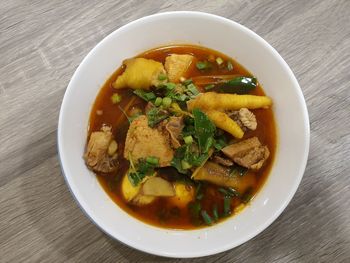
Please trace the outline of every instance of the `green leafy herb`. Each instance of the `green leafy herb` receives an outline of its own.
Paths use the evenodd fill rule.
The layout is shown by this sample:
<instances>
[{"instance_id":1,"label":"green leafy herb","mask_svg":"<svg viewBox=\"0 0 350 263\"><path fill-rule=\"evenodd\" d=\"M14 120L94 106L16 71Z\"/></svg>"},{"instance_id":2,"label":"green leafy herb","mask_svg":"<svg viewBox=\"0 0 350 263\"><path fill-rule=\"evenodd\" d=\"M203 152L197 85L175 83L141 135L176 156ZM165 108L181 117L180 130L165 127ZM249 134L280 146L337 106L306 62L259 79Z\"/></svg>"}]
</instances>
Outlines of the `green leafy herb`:
<instances>
[{"instance_id":1,"label":"green leafy herb","mask_svg":"<svg viewBox=\"0 0 350 263\"><path fill-rule=\"evenodd\" d=\"M176 151L174 155L174 157L171 162L171 166L172 166L177 169L178 172L183 174L187 174L187 170L182 167L181 161L184 159L185 153L187 149L185 146L180 146Z\"/></svg>"},{"instance_id":2,"label":"green leafy herb","mask_svg":"<svg viewBox=\"0 0 350 263\"><path fill-rule=\"evenodd\" d=\"M144 90L138 89L136 91L135 89L133 93L143 99L148 102L149 101L154 100L152 99L156 99L156 95L152 92L145 92Z\"/></svg>"},{"instance_id":3,"label":"green leafy herb","mask_svg":"<svg viewBox=\"0 0 350 263\"><path fill-rule=\"evenodd\" d=\"M205 162L209 157L208 153L202 153L204 154L195 155L197 154L192 155L191 162L194 166L201 166L203 162Z\"/></svg>"},{"instance_id":4,"label":"green leafy herb","mask_svg":"<svg viewBox=\"0 0 350 263\"><path fill-rule=\"evenodd\" d=\"M194 109L192 113L193 113L194 119L195 135L198 141L200 151L203 153L209 152L208 151L210 147L213 143L214 142L213 138L215 131L215 126L209 119L205 113L204 113L199 109Z\"/></svg>"},{"instance_id":5,"label":"green leafy herb","mask_svg":"<svg viewBox=\"0 0 350 263\"><path fill-rule=\"evenodd\" d=\"M130 182L133 186L137 186L146 176L151 174L154 173L154 169L159 166L158 165L159 161L158 158L154 157L148 157L145 159L139 159L137 166L136 168L131 158L130 159L131 155L129 158L130 162L130 167L128 175L128 178Z\"/></svg>"},{"instance_id":6,"label":"green leafy herb","mask_svg":"<svg viewBox=\"0 0 350 263\"><path fill-rule=\"evenodd\" d=\"M245 94L246 94L253 90L257 87L257 79L253 77L237 77L225 82L218 85L220 92L228 93Z\"/></svg>"},{"instance_id":7,"label":"green leafy herb","mask_svg":"<svg viewBox=\"0 0 350 263\"><path fill-rule=\"evenodd\" d=\"M209 215L205 210L202 210L201 213L201 215L204 221L207 225L211 225L213 224L213 220L212 219Z\"/></svg>"},{"instance_id":8,"label":"green leafy herb","mask_svg":"<svg viewBox=\"0 0 350 263\"><path fill-rule=\"evenodd\" d=\"M211 63L208 61L198 61L196 64L197 69L201 70L205 70L213 68L212 67Z\"/></svg>"},{"instance_id":9,"label":"green leafy herb","mask_svg":"<svg viewBox=\"0 0 350 263\"><path fill-rule=\"evenodd\" d=\"M187 170L193 167L193 166L197 167L199 166L209 158L209 157L208 153L200 153L197 151L193 150L192 145L193 144L185 144L178 148L175 153L174 157L171 163L171 166L175 167L178 171L180 173L187 174Z\"/></svg>"},{"instance_id":10,"label":"green leafy herb","mask_svg":"<svg viewBox=\"0 0 350 263\"><path fill-rule=\"evenodd\" d=\"M219 151L226 146L227 146L227 143L223 136L218 138L217 138L214 143L214 145L215 149Z\"/></svg>"},{"instance_id":11,"label":"green leafy herb","mask_svg":"<svg viewBox=\"0 0 350 263\"><path fill-rule=\"evenodd\" d=\"M154 107L147 112L148 124L151 127L153 127L165 119L169 117L169 113L166 111L156 107Z\"/></svg>"},{"instance_id":12,"label":"green leafy herb","mask_svg":"<svg viewBox=\"0 0 350 263\"><path fill-rule=\"evenodd\" d=\"M166 94L165 93L166 97L170 98L175 101L183 102L190 99L190 97L188 95L184 94L182 89L178 88L180 89L175 88L177 89L173 88L175 89L169 90Z\"/></svg>"}]
</instances>

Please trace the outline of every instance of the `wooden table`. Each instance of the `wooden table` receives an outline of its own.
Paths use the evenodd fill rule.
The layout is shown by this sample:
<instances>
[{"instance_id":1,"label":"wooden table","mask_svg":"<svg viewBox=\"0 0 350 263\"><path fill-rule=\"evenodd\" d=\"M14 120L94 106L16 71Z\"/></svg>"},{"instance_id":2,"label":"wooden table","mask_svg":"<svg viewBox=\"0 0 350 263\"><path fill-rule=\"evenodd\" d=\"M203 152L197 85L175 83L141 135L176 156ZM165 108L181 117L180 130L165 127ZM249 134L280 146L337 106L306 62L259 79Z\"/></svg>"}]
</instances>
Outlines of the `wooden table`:
<instances>
[{"instance_id":1,"label":"wooden table","mask_svg":"<svg viewBox=\"0 0 350 263\"><path fill-rule=\"evenodd\" d=\"M309 110L311 126L311 145L309 159L305 174L297 193L282 215L261 234L239 247L218 255L188 261L196 262L350 262L350 65L350 1L318 1L314 0L296 1L244 1L228 0L206 1L67 1L52 0L48 1L2 0L0 4L0 262L178 262L183 260L162 258L142 253L111 239L91 223L78 207L68 190L60 171L56 143L57 121L61 102L68 83L75 70L84 57L100 40L119 27L137 18L158 12L176 10L195 10L213 13L235 20L256 32L274 46L294 71L304 93Z\"/></svg>"}]
</instances>

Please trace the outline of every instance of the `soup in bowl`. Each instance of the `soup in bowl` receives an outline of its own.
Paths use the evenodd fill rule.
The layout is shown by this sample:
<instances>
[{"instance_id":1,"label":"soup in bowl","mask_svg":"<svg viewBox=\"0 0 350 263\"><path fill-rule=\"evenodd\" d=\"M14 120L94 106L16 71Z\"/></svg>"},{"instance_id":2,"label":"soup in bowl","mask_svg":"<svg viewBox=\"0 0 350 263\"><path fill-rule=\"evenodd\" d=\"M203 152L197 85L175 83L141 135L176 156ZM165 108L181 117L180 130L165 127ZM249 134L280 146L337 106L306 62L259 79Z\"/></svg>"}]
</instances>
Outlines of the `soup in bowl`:
<instances>
[{"instance_id":1,"label":"soup in bowl","mask_svg":"<svg viewBox=\"0 0 350 263\"><path fill-rule=\"evenodd\" d=\"M67 89L61 108L58 132L58 144L62 169L69 187L82 208L95 224L108 234L126 244L146 252L171 257L191 257L209 255L230 249L250 239L271 224L284 209L296 191L306 165L309 141L308 115L300 87L288 66L275 50L254 33L234 22L217 16L195 12L172 12L147 17L128 24L109 35L88 54L76 71Z\"/></svg>"}]
</instances>

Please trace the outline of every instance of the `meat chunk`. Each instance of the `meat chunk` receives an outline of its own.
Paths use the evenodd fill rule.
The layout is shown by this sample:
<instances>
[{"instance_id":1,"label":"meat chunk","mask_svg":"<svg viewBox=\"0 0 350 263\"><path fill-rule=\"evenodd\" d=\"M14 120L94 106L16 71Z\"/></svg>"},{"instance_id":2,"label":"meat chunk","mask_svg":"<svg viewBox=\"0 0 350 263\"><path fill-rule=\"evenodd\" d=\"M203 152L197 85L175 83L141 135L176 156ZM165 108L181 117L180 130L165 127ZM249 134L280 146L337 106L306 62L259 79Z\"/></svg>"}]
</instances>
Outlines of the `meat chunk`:
<instances>
[{"instance_id":1,"label":"meat chunk","mask_svg":"<svg viewBox=\"0 0 350 263\"><path fill-rule=\"evenodd\" d=\"M86 163L89 168L96 172L108 173L112 172L116 170L118 166L117 157L117 144L113 137L111 130L111 127L107 126L103 126L100 131L94 132L91 134L84 157Z\"/></svg>"},{"instance_id":2,"label":"meat chunk","mask_svg":"<svg viewBox=\"0 0 350 263\"><path fill-rule=\"evenodd\" d=\"M163 132L159 129L148 127L148 120L145 115L141 115L132 122L129 128L126 139L124 153L124 157L129 160L130 157L134 163L140 159L152 156L158 158L160 167L169 166L174 156L174 152L170 145L169 136Z\"/></svg>"},{"instance_id":3,"label":"meat chunk","mask_svg":"<svg viewBox=\"0 0 350 263\"><path fill-rule=\"evenodd\" d=\"M181 145L179 141L181 136L182 129L184 128L183 117L170 117L165 126L166 131L169 133L172 145L175 149L179 148Z\"/></svg>"},{"instance_id":4,"label":"meat chunk","mask_svg":"<svg viewBox=\"0 0 350 263\"><path fill-rule=\"evenodd\" d=\"M214 155L212 158L213 161L224 166L227 166L228 167L233 165L234 163L229 159L222 157L218 155Z\"/></svg>"},{"instance_id":5,"label":"meat chunk","mask_svg":"<svg viewBox=\"0 0 350 263\"><path fill-rule=\"evenodd\" d=\"M252 130L256 130L257 126L257 121L255 116L253 112L246 108L241 108L239 111L239 118L243 125L249 129Z\"/></svg>"},{"instance_id":6,"label":"meat chunk","mask_svg":"<svg viewBox=\"0 0 350 263\"><path fill-rule=\"evenodd\" d=\"M192 55L184 54L180 55L176 54L171 54L170 56L166 57L165 62L165 68L168 74L168 77L169 81L174 82L179 82L179 81L181 77L185 77L186 73L186 72L190 66L194 58Z\"/></svg>"},{"instance_id":7,"label":"meat chunk","mask_svg":"<svg viewBox=\"0 0 350 263\"><path fill-rule=\"evenodd\" d=\"M261 168L266 160L268 159L270 153L267 146L262 146L258 138L257 137L253 137L243 141L230 145L222 149L222 152L236 163L240 165L249 169L257 170Z\"/></svg>"}]
</instances>

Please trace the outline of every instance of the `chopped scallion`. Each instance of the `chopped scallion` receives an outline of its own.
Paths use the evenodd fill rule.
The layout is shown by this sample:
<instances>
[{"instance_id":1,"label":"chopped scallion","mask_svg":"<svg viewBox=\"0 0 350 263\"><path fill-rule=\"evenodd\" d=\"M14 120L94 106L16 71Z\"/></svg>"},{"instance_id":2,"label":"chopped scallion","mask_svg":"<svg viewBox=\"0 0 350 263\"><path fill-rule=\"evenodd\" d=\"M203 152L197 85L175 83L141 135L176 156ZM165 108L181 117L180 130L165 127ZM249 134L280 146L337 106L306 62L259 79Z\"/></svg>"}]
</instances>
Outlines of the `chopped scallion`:
<instances>
[{"instance_id":1,"label":"chopped scallion","mask_svg":"<svg viewBox=\"0 0 350 263\"><path fill-rule=\"evenodd\" d=\"M215 86L214 84L211 84L204 87L204 89L208 91L209 90L213 89Z\"/></svg>"},{"instance_id":2,"label":"chopped scallion","mask_svg":"<svg viewBox=\"0 0 350 263\"><path fill-rule=\"evenodd\" d=\"M152 164L157 166L159 163L159 159L157 157L149 156L151 157L147 157L146 160L147 163Z\"/></svg>"},{"instance_id":3,"label":"chopped scallion","mask_svg":"<svg viewBox=\"0 0 350 263\"><path fill-rule=\"evenodd\" d=\"M204 221L207 225L211 225L213 224L213 220L212 219L205 210L202 210L201 213L202 217Z\"/></svg>"},{"instance_id":4,"label":"chopped scallion","mask_svg":"<svg viewBox=\"0 0 350 263\"><path fill-rule=\"evenodd\" d=\"M211 66L210 62L206 61L198 61L196 64L197 69L202 70L210 69L211 67Z\"/></svg>"},{"instance_id":5,"label":"chopped scallion","mask_svg":"<svg viewBox=\"0 0 350 263\"><path fill-rule=\"evenodd\" d=\"M114 93L111 97L111 100L113 104L116 104L120 102L121 101L121 97L118 93Z\"/></svg>"},{"instance_id":6,"label":"chopped scallion","mask_svg":"<svg viewBox=\"0 0 350 263\"><path fill-rule=\"evenodd\" d=\"M221 57L217 57L216 60L217 64L220 65L224 62L222 58Z\"/></svg>"},{"instance_id":7,"label":"chopped scallion","mask_svg":"<svg viewBox=\"0 0 350 263\"><path fill-rule=\"evenodd\" d=\"M168 97L166 97L162 99L162 105L166 108L167 108L171 105L172 101L172 99Z\"/></svg>"},{"instance_id":8,"label":"chopped scallion","mask_svg":"<svg viewBox=\"0 0 350 263\"><path fill-rule=\"evenodd\" d=\"M171 82L165 84L166 89L170 91L171 90L175 89L176 88L176 84L175 84Z\"/></svg>"},{"instance_id":9,"label":"chopped scallion","mask_svg":"<svg viewBox=\"0 0 350 263\"><path fill-rule=\"evenodd\" d=\"M213 217L214 221L218 221L219 218L217 205L215 204L213 208Z\"/></svg>"},{"instance_id":10,"label":"chopped scallion","mask_svg":"<svg viewBox=\"0 0 350 263\"><path fill-rule=\"evenodd\" d=\"M182 169L186 170L191 168L193 166L187 162L188 161L182 160L181 159L181 163Z\"/></svg>"},{"instance_id":11,"label":"chopped scallion","mask_svg":"<svg viewBox=\"0 0 350 263\"><path fill-rule=\"evenodd\" d=\"M187 79L183 81L182 84L186 86L192 83L192 79Z\"/></svg>"},{"instance_id":12,"label":"chopped scallion","mask_svg":"<svg viewBox=\"0 0 350 263\"><path fill-rule=\"evenodd\" d=\"M183 138L186 144L192 144L193 142L193 138L190 134L189 136L187 136Z\"/></svg>"},{"instance_id":13,"label":"chopped scallion","mask_svg":"<svg viewBox=\"0 0 350 263\"><path fill-rule=\"evenodd\" d=\"M157 97L154 103L154 105L158 107L159 106L162 104L162 98L161 97Z\"/></svg>"},{"instance_id":14,"label":"chopped scallion","mask_svg":"<svg viewBox=\"0 0 350 263\"><path fill-rule=\"evenodd\" d=\"M136 91L135 89L133 93L146 101L150 101L156 98L155 94L152 92L145 92L144 90L138 89Z\"/></svg>"},{"instance_id":15,"label":"chopped scallion","mask_svg":"<svg viewBox=\"0 0 350 263\"><path fill-rule=\"evenodd\" d=\"M231 213L231 198L227 197L225 197L224 200L224 207L223 216L229 216Z\"/></svg>"},{"instance_id":16,"label":"chopped scallion","mask_svg":"<svg viewBox=\"0 0 350 263\"><path fill-rule=\"evenodd\" d=\"M192 83L188 85L187 88L192 94L196 96L197 94L198 96L199 92L196 86Z\"/></svg>"}]
</instances>

